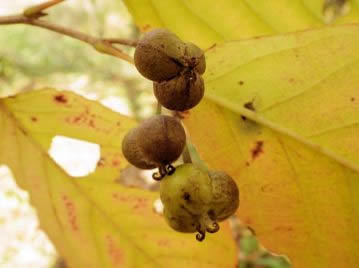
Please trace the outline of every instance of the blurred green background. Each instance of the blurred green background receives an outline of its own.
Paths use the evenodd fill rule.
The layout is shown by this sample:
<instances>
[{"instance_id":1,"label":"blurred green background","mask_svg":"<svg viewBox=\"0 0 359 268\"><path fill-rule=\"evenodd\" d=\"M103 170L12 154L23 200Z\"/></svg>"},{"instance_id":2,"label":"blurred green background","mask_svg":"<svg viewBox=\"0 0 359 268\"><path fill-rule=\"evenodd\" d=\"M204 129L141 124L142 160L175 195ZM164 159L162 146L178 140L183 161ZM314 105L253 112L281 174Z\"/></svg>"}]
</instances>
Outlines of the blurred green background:
<instances>
[{"instance_id":1,"label":"blurred green background","mask_svg":"<svg viewBox=\"0 0 359 268\"><path fill-rule=\"evenodd\" d=\"M142 117L151 112L154 101L152 94L151 83L139 78L138 74L133 65L110 56L100 54L88 45L79 41L42 29L26 25L1 25L0 30L0 40L1 44L0 51L0 97L25 91L47 87L72 90L91 99L97 99L114 109L126 114ZM49 21L75 29L90 35L101 37L126 38L137 38L138 33L125 6L122 1L104 0L69 0L49 10L50 16L43 18ZM25 7L44 1L26 0L1 0L0 5L0 15L7 15L21 12ZM128 47L123 47L124 51L131 54L133 49Z\"/></svg>"}]
</instances>

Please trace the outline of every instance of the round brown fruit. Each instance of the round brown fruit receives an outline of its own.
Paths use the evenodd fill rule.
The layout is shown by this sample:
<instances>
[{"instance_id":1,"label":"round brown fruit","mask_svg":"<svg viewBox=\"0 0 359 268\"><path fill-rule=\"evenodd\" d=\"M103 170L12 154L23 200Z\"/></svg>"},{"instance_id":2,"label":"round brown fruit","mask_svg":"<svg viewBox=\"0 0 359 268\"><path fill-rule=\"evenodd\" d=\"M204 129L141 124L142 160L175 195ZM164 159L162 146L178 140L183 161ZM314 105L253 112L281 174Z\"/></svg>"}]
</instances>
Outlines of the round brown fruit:
<instances>
[{"instance_id":1,"label":"round brown fruit","mask_svg":"<svg viewBox=\"0 0 359 268\"><path fill-rule=\"evenodd\" d=\"M203 74L205 72L206 66L205 56L203 50L193 43L187 42L185 46L185 53L183 57L182 57L180 61L183 65L192 69L195 69L199 74Z\"/></svg>"},{"instance_id":2,"label":"round brown fruit","mask_svg":"<svg viewBox=\"0 0 359 268\"><path fill-rule=\"evenodd\" d=\"M136 47L134 58L135 65L138 71L145 77L153 81L161 81L170 79L176 76L183 70L183 66L179 63L178 59L184 54L185 48L185 43L181 40L173 33L165 29L159 28L145 33L139 41Z\"/></svg>"},{"instance_id":3,"label":"round brown fruit","mask_svg":"<svg viewBox=\"0 0 359 268\"><path fill-rule=\"evenodd\" d=\"M138 128L138 145L143 154L150 162L154 162L158 167L167 165L178 159L182 153L186 142L186 136L185 131L179 120L173 117L164 115L156 115L142 122Z\"/></svg>"},{"instance_id":4,"label":"round brown fruit","mask_svg":"<svg viewBox=\"0 0 359 268\"><path fill-rule=\"evenodd\" d=\"M204 93L204 82L201 76L195 71L188 70L180 75L170 80L166 81L158 82L154 82L154 94L161 105L165 107L170 110L183 111L190 109L197 105L203 97Z\"/></svg>"},{"instance_id":5,"label":"round brown fruit","mask_svg":"<svg viewBox=\"0 0 359 268\"><path fill-rule=\"evenodd\" d=\"M122 151L124 156L127 160L128 162L137 167L141 169L152 169L156 168L156 163L152 161L149 160L143 153L143 152L139 146L138 143L139 138L138 133L138 128L134 128L129 131L124 138L122 142Z\"/></svg>"}]
</instances>

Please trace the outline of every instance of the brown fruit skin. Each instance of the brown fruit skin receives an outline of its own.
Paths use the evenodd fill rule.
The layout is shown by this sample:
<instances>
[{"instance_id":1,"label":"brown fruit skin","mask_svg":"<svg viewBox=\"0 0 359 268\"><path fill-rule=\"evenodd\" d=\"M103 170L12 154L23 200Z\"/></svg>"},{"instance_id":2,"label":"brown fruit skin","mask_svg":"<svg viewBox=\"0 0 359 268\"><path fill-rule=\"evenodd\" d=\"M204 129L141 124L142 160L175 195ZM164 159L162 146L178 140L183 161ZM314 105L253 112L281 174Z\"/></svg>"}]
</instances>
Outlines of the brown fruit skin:
<instances>
[{"instance_id":1,"label":"brown fruit skin","mask_svg":"<svg viewBox=\"0 0 359 268\"><path fill-rule=\"evenodd\" d=\"M184 57L181 57L179 61L185 66L195 70L200 74L204 73L206 69L206 65L205 56L203 50L193 43L187 42L185 46L185 52L183 56Z\"/></svg>"},{"instance_id":2,"label":"brown fruit skin","mask_svg":"<svg viewBox=\"0 0 359 268\"><path fill-rule=\"evenodd\" d=\"M155 162L159 166L170 164L179 158L184 148L186 141L186 135L184 129L181 124L180 121L173 117L164 115L157 115L145 120L144 120L138 128L138 145L141 149L145 157L151 161Z\"/></svg>"},{"instance_id":3,"label":"brown fruit skin","mask_svg":"<svg viewBox=\"0 0 359 268\"><path fill-rule=\"evenodd\" d=\"M210 205L211 209L209 213L210 218L214 220L222 221L226 219L235 213L239 206L239 190L234 180L226 173L222 171L209 171L209 176L211 180L213 197Z\"/></svg>"},{"instance_id":4,"label":"brown fruit skin","mask_svg":"<svg viewBox=\"0 0 359 268\"><path fill-rule=\"evenodd\" d=\"M127 160L128 162L137 167L143 169L152 169L156 168L156 164L153 162L149 161L149 159L145 156L144 155L141 149L139 148L138 143L139 136L138 135L138 130L139 129L135 128L129 131L123 139L122 144L122 151L124 156Z\"/></svg>"},{"instance_id":5,"label":"brown fruit skin","mask_svg":"<svg viewBox=\"0 0 359 268\"><path fill-rule=\"evenodd\" d=\"M177 60L180 56L184 54L185 47L185 43L180 40L175 34L165 29L160 28L151 31L144 34L137 44L134 56L134 62L137 69L144 77L153 81L161 81L170 79L176 76L183 70L183 66Z\"/></svg>"},{"instance_id":6,"label":"brown fruit skin","mask_svg":"<svg viewBox=\"0 0 359 268\"><path fill-rule=\"evenodd\" d=\"M190 109L194 107L200 102L203 97L204 93L204 82L201 76L195 71L186 71L186 72L170 80L166 81L158 82L154 82L154 94L161 105L170 110L180 111L184 111Z\"/></svg>"}]
</instances>

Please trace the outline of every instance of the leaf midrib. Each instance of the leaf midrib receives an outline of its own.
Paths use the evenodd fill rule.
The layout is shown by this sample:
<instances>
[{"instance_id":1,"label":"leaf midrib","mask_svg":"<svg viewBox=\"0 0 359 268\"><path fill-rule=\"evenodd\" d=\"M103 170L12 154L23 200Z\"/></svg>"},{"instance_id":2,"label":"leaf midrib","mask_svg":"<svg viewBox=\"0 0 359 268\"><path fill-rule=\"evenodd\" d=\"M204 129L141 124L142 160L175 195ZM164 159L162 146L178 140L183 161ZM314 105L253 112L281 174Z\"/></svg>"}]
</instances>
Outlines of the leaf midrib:
<instances>
[{"instance_id":1,"label":"leaf midrib","mask_svg":"<svg viewBox=\"0 0 359 268\"><path fill-rule=\"evenodd\" d=\"M315 151L324 155L337 162L343 166L356 172L359 173L359 165L345 158L340 156L336 153L329 149L323 146L317 144L308 140L304 137L289 129L281 126L274 123L262 116L257 113L245 108L240 105L231 103L231 102L224 99L218 99L218 97L207 92L206 96L209 100L220 106L224 107L237 114L244 116L249 119L262 125L276 132L289 137L310 148Z\"/></svg>"}]
</instances>

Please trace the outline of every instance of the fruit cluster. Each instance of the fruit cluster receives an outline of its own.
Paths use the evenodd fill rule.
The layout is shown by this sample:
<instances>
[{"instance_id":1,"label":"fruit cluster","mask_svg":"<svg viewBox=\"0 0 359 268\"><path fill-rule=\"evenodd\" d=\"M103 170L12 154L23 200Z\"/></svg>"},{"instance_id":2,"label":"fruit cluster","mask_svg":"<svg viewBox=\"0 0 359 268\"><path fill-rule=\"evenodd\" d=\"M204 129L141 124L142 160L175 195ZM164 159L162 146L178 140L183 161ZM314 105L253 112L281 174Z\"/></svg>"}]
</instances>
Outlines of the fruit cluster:
<instances>
[{"instance_id":1,"label":"fruit cluster","mask_svg":"<svg viewBox=\"0 0 359 268\"><path fill-rule=\"evenodd\" d=\"M134 56L135 66L142 75L150 80L154 81L154 94L161 105L170 110L183 111L190 109L197 105L204 95L204 82L201 76L205 71L206 67L205 58L203 51L193 43L184 42L174 34L164 29L156 29L145 34L137 44Z\"/></svg>"},{"instance_id":2,"label":"fruit cluster","mask_svg":"<svg viewBox=\"0 0 359 268\"><path fill-rule=\"evenodd\" d=\"M152 175L155 180L162 180L160 186L160 197L164 206L164 215L169 225L174 229L181 232L198 232L196 237L199 242L205 238L205 232L214 233L219 230L218 221L223 221L233 214L239 206L239 191L236 184L231 177L224 172L204 170L193 164L182 164L176 168L171 164L178 159L183 152L186 142L186 135L180 121L174 117L163 115L157 115L143 121L137 128L131 129L124 138L122 144L123 154L128 161L135 166L142 169L149 169L158 168L159 172ZM205 72L206 66L204 54L202 50L194 44L183 42L174 34L164 29L156 29L145 34L136 47L134 58L136 67L143 76L153 81L154 93L159 103L170 110L179 111L184 111L192 108L200 102L204 93L204 83L201 75Z\"/></svg>"}]
</instances>

